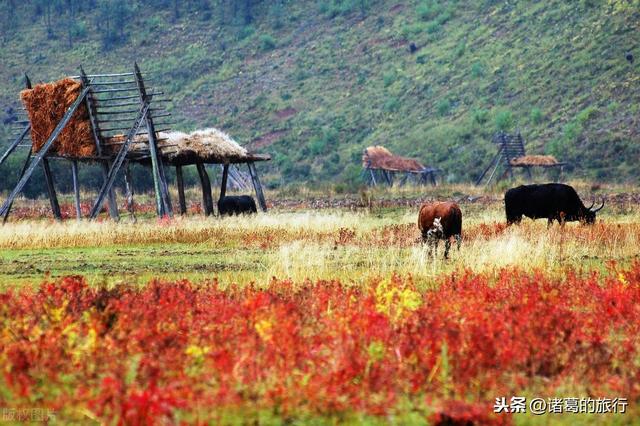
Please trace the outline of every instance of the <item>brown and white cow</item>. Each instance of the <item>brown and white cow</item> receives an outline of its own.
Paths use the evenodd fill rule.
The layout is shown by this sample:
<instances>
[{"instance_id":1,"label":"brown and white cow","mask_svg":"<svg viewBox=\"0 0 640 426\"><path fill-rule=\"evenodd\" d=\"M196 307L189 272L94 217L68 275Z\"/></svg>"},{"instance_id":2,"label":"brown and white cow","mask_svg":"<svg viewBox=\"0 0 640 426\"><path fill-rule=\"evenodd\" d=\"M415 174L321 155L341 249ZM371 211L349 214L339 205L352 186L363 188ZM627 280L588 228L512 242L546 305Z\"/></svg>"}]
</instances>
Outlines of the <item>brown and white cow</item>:
<instances>
[{"instance_id":1,"label":"brown and white cow","mask_svg":"<svg viewBox=\"0 0 640 426\"><path fill-rule=\"evenodd\" d=\"M458 251L461 245L462 213L458 205L454 202L433 202L424 204L421 206L418 219L418 225L422 235L423 243L427 243L431 248L435 248L437 253L437 246L440 239L445 240L445 250L444 257L447 258L451 244L451 236L456 239Z\"/></svg>"}]
</instances>

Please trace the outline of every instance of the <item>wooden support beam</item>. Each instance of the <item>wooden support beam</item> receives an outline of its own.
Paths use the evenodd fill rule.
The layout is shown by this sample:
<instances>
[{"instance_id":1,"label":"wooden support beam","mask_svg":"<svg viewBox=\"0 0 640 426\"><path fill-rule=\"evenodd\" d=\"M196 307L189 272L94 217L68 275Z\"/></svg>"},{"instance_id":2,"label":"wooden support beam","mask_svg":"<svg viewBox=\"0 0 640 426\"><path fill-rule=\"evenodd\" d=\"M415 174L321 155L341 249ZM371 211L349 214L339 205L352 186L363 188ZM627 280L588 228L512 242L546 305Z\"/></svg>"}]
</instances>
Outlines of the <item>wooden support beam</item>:
<instances>
[{"instance_id":1,"label":"wooden support beam","mask_svg":"<svg viewBox=\"0 0 640 426\"><path fill-rule=\"evenodd\" d=\"M223 172L222 176L220 194L219 199L225 198L226 194L229 170L229 165L230 164L226 163L223 166Z\"/></svg>"},{"instance_id":2,"label":"wooden support beam","mask_svg":"<svg viewBox=\"0 0 640 426\"><path fill-rule=\"evenodd\" d=\"M150 104L145 100L139 114L133 126L129 131L124 143L118 152L108 172L107 179L103 184L100 190L97 198L90 213L90 218L95 219L100 211L103 201L106 196L108 191L112 188L116 178L117 173L125 160L128 151L136 133L148 114Z\"/></svg>"},{"instance_id":3,"label":"wooden support beam","mask_svg":"<svg viewBox=\"0 0 640 426\"><path fill-rule=\"evenodd\" d=\"M267 207L266 202L263 191L255 166L254 162L247 163L252 181L258 202L263 212L267 212Z\"/></svg>"},{"instance_id":4,"label":"wooden support beam","mask_svg":"<svg viewBox=\"0 0 640 426\"><path fill-rule=\"evenodd\" d=\"M382 170L383 175L388 185L391 186L393 185L392 180L388 171L386 170Z\"/></svg>"},{"instance_id":5,"label":"wooden support beam","mask_svg":"<svg viewBox=\"0 0 640 426\"><path fill-rule=\"evenodd\" d=\"M148 113L145 118L145 122L148 134L149 151L151 156L154 181L154 187L156 191L156 199L159 216L167 215L171 217L173 216L171 201L169 196L168 185L161 157L159 154L156 137L156 130L154 126L153 120ZM147 94L141 72L137 64L138 63L134 63L134 71L141 102L150 103L151 99Z\"/></svg>"},{"instance_id":6,"label":"wooden support beam","mask_svg":"<svg viewBox=\"0 0 640 426\"><path fill-rule=\"evenodd\" d=\"M29 152L26 158L18 180L22 179L30 162L32 153L32 145L29 150ZM12 206L12 202L11 201L6 209L6 211L2 213L3 219L3 224L6 223L9 214Z\"/></svg>"},{"instance_id":7,"label":"wooden support beam","mask_svg":"<svg viewBox=\"0 0 640 426\"><path fill-rule=\"evenodd\" d=\"M180 214L185 216L186 212L186 204L184 187L183 172L181 165L176 165L176 176L178 193L179 203Z\"/></svg>"},{"instance_id":8,"label":"wooden support beam","mask_svg":"<svg viewBox=\"0 0 640 426\"><path fill-rule=\"evenodd\" d=\"M483 179L488 171L492 168L496 162L499 162L500 156L501 158L502 148L500 148L497 153L493 158L491 162L476 181L475 184L476 186L480 184Z\"/></svg>"},{"instance_id":9,"label":"wooden support beam","mask_svg":"<svg viewBox=\"0 0 640 426\"><path fill-rule=\"evenodd\" d=\"M31 128L30 124L27 124L21 132L11 144L5 152L0 159L0 165L4 162L15 149L22 141L28 134Z\"/></svg>"},{"instance_id":10,"label":"wooden support beam","mask_svg":"<svg viewBox=\"0 0 640 426\"><path fill-rule=\"evenodd\" d=\"M60 208L55 189L54 182L49 163L47 159L43 157L42 162L43 170L45 178L50 203L55 220L61 221L62 219Z\"/></svg>"},{"instance_id":11,"label":"wooden support beam","mask_svg":"<svg viewBox=\"0 0 640 426\"><path fill-rule=\"evenodd\" d=\"M198 162L196 165L197 169L200 179L202 191L202 203L204 212L206 216L213 214L213 202L211 190L211 184L206 169L202 163Z\"/></svg>"},{"instance_id":12,"label":"wooden support beam","mask_svg":"<svg viewBox=\"0 0 640 426\"><path fill-rule=\"evenodd\" d=\"M125 165L124 173L125 189L126 198L127 204L127 209L129 212L133 223L136 223L137 221L135 214L134 191L129 162L127 161Z\"/></svg>"},{"instance_id":13,"label":"wooden support beam","mask_svg":"<svg viewBox=\"0 0 640 426\"><path fill-rule=\"evenodd\" d=\"M82 67L80 67L82 86L89 89L85 102L89 117L97 156L102 156L102 141L100 135L100 129L98 121L96 118L95 100L93 96L90 81ZM115 220L119 220L119 216L115 191L111 188L108 195L108 207L111 218ZM102 177L103 175L103 183L106 182L109 170L111 166L108 161L100 162Z\"/></svg>"},{"instance_id":14,"label":"wooden support beam","mask_svg":"<svg viewBox=\"0 0 640 426\"><path fill-rule=\"evenodd\" d=\"M23 175L14 189L4 203L0 209L0 215L7 216L11 205L17 196L22 190L32 175L35 169L39 164L50 149L54 142L67 124L79 106L84 100L88 92L89 88L84 88L77 98L67 110L61 120L57 125L45 143L33 158Z\"/></svg>"},{"instance_id":15,"label":"wooden support beam","mask_svg":"<svg viewBox=\"0 0 640 426\"><path fill-rule=\"evenodd\" d=\"M82 219L82 215L80 197L79 181L78 170L78 161L73 159L72 163L72 177L74 194L74 198L76 214L77 219L80 220Z\"/></svg>"}]
</instances>

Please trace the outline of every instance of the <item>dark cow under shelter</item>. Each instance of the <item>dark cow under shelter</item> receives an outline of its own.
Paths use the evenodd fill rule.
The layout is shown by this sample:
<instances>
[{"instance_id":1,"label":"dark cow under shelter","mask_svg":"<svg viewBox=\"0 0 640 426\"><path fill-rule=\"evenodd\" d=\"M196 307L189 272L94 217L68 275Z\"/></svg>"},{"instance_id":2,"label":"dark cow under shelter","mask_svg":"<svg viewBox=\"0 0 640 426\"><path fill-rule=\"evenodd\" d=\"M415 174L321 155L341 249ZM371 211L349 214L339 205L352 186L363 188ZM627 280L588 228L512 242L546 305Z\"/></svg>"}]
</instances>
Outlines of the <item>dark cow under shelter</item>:
<instances>
[{"instance_id":1,"label":"dark cow under shelter","mask_svg":"<svg viewBox=\"0 0 640 426\"><path fill-rule=\"evenodd\" d=\"M221 197L218 201L218 212L220 216L227 215L233 215L257 213L256 203L252 197L247 195L243 195L239 196L227 196Z\"/></svg>"},{"instance_id":2,"label":"dark cow under shelter","mask_svg":"<svg viewBox=\"0 0 640 426\"><path fill-rule=\"evenodd\" d=\"M585 207L574 188L566 184L555 183L523 185L507 190L504 199L507 224L519 223L524 215L532 219L547 218L550 226L555 219L562 224L568 221L579 221L589 224L594 224L596 217L596 213L604 207L604 202L596 209L592 209L594 204L589 207Z\"/></svg>"}]
</instances>

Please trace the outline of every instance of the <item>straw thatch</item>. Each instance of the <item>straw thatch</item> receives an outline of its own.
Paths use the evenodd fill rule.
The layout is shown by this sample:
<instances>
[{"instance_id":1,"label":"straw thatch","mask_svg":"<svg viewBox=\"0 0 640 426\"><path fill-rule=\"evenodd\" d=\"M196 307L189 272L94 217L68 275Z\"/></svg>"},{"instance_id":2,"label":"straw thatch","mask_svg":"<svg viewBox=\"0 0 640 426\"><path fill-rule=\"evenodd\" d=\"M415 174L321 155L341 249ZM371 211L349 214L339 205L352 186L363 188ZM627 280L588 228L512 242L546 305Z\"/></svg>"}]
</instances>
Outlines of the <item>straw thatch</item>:
<instances>
[{"instance_id":1,"label":"straw thatch","mask_svg":"<svg viewBox=\"0 0 640 426\"><path fill-rule=\"evenodd\" d=\"M207 162L226 162L241 161L249 158L250 153L224 132L214 128L209 128L188 133L176 131L168 132L159 132L158 147L162 156L172 162L190 162L196 160ZM134 140L130 152L144 152L148 150L147 135L139 135ZM117 135L108 139L107 143L116 150L121 142L125 139L125 135Z\"/></svg>"},{"instance_id":2,"label":"straw thatch","mask_svg":"<svg viewBox=\"0 0 640 426\"><path fill-rule=\"evenodd\" d=\"M550 166L558 164L557 160L554 156L548 155L527 155L519 157L510 160L510 164L513 166Z\"/></svg>"},{"instance_id":3,"label":"straw thatch","mask_svg":"<svg viewBox=\"0 0 640 426\"><path fill-rule=\"evenodd\" d=\"M422 172L425 168L425 166L415 159L397 156L391 153L389 150L382 146L372 146L365 149L363 156L363 168L380 169L391 171L405 171Z\"/></svg>"},{"instance_id":4,"label":"straw thatch","mask_svg":"<svg viewBox=\"0 0 640 426\"><path fill-rule=\"evenodd\" d=\"M56 82L39 84L32 89L23 90L20 94L22 101L25 106L31 125L31 135L34 153L39 151L45 143L55 128L62 119L66 111L77 98L83 89L81 83L69 78L65 78ZM94 155L96 150L86 105L82 103L72 117L52 146L50 153L63 156L82 157Z\"/></svg>"}]
</instances>

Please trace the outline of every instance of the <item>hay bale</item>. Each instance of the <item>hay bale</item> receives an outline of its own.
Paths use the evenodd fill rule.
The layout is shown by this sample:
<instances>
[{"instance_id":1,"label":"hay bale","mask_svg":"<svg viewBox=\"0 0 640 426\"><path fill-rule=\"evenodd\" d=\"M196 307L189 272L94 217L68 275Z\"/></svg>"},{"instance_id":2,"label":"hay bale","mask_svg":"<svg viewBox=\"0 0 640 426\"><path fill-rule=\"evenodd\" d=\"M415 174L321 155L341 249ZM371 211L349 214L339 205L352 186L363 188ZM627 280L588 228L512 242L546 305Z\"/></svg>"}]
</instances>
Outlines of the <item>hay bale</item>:
<instances>
[{"instance_id":1,"label":"hay bale","mask_svg":"<svg viewBox=\"0 0 640 426\"><path fill-rule=\"evenodd\" d=\"M33 151L38 152L42 147L57 125L62 119L66 111L82 92L82 83L69 78L65 78L56 82L39 84L33 88L24 90L20 93L21 99L26 109L31 125L31 136L33 144ZM82 102L68 123L57 138L49 152L55 154L63 156L80 157L94 156L96 149L86 104Z\"/></svg>"},{"instance_id":2,"label":"hay bale","mask_svg":"<svg viewBox=\"0 0 640 426\"><path fill-rule=\"evenodd\" d=\"M161 133L159 137L167 139L160 143L161 151L166 145L167 157L178 156L193 155L203 159L218 159L222 160L241 159L248 157L248 151L241 146L228 135L220 130L213 128L209 128L201 130L197 130L188 134L181 132L171 132Z\"/></svg>"},{"instance_id":3,"label":"hay bale","mask_svg":"<svg viewBox=\"0 0 640 426\"><path fill-rule=\"evenodd\" d=\"M414 159L399 156L392 154L389 150L382 146L372 146L365 149L363 156L363 167L367 168L380 169L392 171L409 171L420 172L424 170L425 166L418 161Z\"/></svg>"},{"instance_id":4,"label":"hay bale","mask_svg":"<svg viewBox=\"0 0 640 426\"><path fill-rule=\"evenodd\" d=\"M158 136L159 140L158 147L162 156L172 161L214 161L221 162L247 159L250 153L224 132L214 128L208 128L188 133L178 131L164 132L159 132ZM148 135L137 135L130 148L130 152L143 152L148 150ZM121 143L125 141L126 135L116 135L105 140L112 153L118 152Z\"/></svg>"},{"instance_id":5,"label":"hay bale","mask_svg":"<svg viewBox=\"0 0 640 426\"><path fill-rule=\"evenodd\" d=\"M548 155L527 155L515 158L510 160L510 164L513 166L550 166L558 164L557 160L554 156Z\"/></svg>"}]
</instances>

